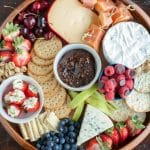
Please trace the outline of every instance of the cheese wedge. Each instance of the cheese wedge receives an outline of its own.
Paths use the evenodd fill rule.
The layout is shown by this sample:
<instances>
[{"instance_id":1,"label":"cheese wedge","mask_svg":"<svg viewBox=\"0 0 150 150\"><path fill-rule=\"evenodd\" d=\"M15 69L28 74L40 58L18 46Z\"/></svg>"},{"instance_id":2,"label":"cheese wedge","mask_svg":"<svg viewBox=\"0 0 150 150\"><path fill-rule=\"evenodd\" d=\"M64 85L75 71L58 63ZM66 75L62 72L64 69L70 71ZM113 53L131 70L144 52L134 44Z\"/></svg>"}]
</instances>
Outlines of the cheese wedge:
<instances>
[{"instance_id":1,"label":"cheese wedge","mask_svg":"<svg viewBox=\"0 0 150 150\"><path fill-rule=\"evenodd\" d=\"M77 145L79 146L89 140L103 132L108 129L112 127L113 126L113 122L110 120L108 116L101 112L101 111L90 105L87 105L87 106L84 116L81 127L79 135L77 139Z\"/></svg>"},{"instance_id":2,"label":"cheese wedge","mask_svg":"<svg viewBox=\"0 0 150 150\"><path fill-rule=\"evenodd\" d=\"M83 6L82 5L78 0L56 0L52 5L48 13L47 17L50 28L66 41L69 43L83 43L82 38L82 36L87 30L91 24L98 24L99 20L97 15L95 13L88 9Z\"/></svg>"}]
</instances>

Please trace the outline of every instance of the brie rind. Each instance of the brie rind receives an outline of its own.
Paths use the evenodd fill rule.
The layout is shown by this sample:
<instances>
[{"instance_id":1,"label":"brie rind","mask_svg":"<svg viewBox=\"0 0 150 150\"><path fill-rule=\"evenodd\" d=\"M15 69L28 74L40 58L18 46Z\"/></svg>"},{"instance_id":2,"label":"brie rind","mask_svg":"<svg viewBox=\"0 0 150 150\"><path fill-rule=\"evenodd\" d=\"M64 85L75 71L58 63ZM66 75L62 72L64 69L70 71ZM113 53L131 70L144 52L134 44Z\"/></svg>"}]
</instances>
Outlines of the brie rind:
<instances>
[{"instance_id":1,"label":"brie rind","mask_svg":"<svg viewBox=\"0 0 150 150\"><path fill-rule=\"evenodd\" d=\"M103 52L106 59L110 64L122 64L129 68L131 68L133 69L139 66L147 60L150 56L150 35L146 29L140 24L133 22L129 21L131 22L125 22L119 23L110 28L107 32L103 40Z\"/></svg>"},{"instance_id":2,"label":"brie rind","mask_svg":"<svg viewBox=\"0 0 150 150\"><path fill-rule=\"evenodd\" d=\"M113 123L109 117L99 110L94 107L90 105L87 105L87 106L84 116L81 127L79 135L77 139L77 145L79 146L89 140L103 132L108 129L112 127L113 125Z\"/></svg>"}]
</instances>

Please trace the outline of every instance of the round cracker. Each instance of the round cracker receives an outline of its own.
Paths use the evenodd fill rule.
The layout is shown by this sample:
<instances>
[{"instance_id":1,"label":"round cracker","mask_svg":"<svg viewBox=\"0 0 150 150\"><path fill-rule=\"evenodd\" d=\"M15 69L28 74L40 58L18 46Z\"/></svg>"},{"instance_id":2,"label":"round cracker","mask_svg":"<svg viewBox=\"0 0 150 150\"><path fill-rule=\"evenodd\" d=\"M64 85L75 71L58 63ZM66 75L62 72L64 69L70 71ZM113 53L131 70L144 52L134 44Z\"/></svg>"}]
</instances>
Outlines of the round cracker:
<instances>
[{"instance_id":1,"label":"round cracker","mask_svg":"<svg viewBox=\"0 0 150 150\"><path fill-rule=\"evenodd\" d=\"M136 116L138 116L138 119L142 122L144 122L146 118L146 113L144 112L136 112L130 109L126 103L125 100L116 100L111 102L118 108L111 114L110 118L111 117L114 121L118 122L122 121L126 121L129 117Z\"/></svg>"},{"instance_id":2,"label":"round cracker","mask_svg":"<svg viewBox=\"0 0 150 150\"><path fill-rule=\"evenodd\" d=\"M28 70L27 74L34 79L40 84L42 84L48 81L52 78L54 77L54 76L53 72L46 74L48 75L43 76L39 76L35 75L31 72Z\"/></svg>"},{"instance_id":3,"label":"round cracker","mask_svg":"<svg viewBox=\"0 0 150 150\"><path fill-rule=\"evenodd\" d=\"M34 62L29 62L28 65L28 70L32 73L36 75L37 75L41 76L39 75L43 76L41 75L46 75L52 71L53 69L53 65L45 66L39 66L33 63Z\"/></svg>"},{"instance_id":4,"label":"round cracker","mask_svg":"<svg viewBox=\"0 0 150 150\"><path fill-rule=\"evenodd\" d=\"M44 100L44 106L46 110L55 109L56 108L60 108L64 103L66 99L66 94L67 96L66 90L62 87L60 87L56 93L54 94L56 95L54 95L49 98ZM51 92L53 92L52 90Z\"/></svg>"},{"instance_id":5,"label":"round cracker","mask_svg":"<svg viewBox=\"0 0 150 150\"><path fill-rule=\"evenodd\" d=\"M53 92L55 89L58 83L55 78L51 78L50 80L42 84L40 84L44 93L53 93Z\"/></svg>"},{"instance_id":6,"label":"round cracker","mask_svg":"<svg viewBox=\"0 0 150 150\"><path fill-rule=\"evenodd\" d=\"M60 39L57 37L55 36L53 37L49 40L40 39L35 42L34 47L34 51L36 55L42 59L49 59L54 58L57 53L62 47L62 43Z\"/></svg>"},{"instance_id":7,"label":"round cracker","mask_svg":"<svg viewBox=\"0 0 150 150\"><path fill-rule=\"evenodd\" d=\"M130 96L127 96L126 101L127 105L133 110L137 112L149 112L150 110L150 93L140 93L135 90L131 90L133 91L128 95Z\"/></svg>"},{"instance_id":8,"label":"round cracker","mask_svg":"<svg viewBox=\"0 0 150 150\"><path fill-rule=\"evenodd\" d=\"M141 75L137 75L134 80L134 88L139 92L146 93L150 92L150 70L149 72L140 74Z\"/></svg>"},{"instance_id":9,"label":"round cracker","mask_svg":"<svg viewBox=\"0 0 150 150\"><path fill-rule=\"evenodd\" d=\"M50 59L48 60L42 59L35 55L34 50L32 50L31 54L32 58L32 62L37 65L43 66L52 64L54 60L55 59Z\"/></svg>"}]
</instances>

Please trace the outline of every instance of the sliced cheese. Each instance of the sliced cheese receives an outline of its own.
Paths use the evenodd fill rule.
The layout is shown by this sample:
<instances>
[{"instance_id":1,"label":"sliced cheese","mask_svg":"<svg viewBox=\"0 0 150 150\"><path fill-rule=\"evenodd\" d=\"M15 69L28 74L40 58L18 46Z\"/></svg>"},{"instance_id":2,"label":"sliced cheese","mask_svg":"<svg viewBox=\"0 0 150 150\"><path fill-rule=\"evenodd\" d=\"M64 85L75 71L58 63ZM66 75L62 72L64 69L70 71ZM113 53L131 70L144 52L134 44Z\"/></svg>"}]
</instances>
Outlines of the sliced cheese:
<instances>
[{"instance_id":1,"label":"sliced cheese","mask_svg":"<svg viewBox=\"0 0 150 150\"><path fill-rule=\"evenodd\" d=\"M22 135L25 140L29 140L29 137L25 124L19 124L20 130Z\"/></svg>"},{"instance_id":2,"label":"sliced cheese","mask_svg":"<svg viewBox=\"0 0 150 150\"><path fill-rule=\"evenodd\" d=\"M82 123L79 135L77 141L77 145L79 146L89 140L103 132L108 129L112 127L113 126L113 122L109 119L109 117L99 110L94 107L90 105L87 105L87 106L84 117Z\"/></svg>"},{"instance_id":3,"label":"sliced cheese","mask_svg":"<svg viewBox=\"0 0 150 150\"><path fill-rule=\"evenodd\" d=\"M54 112L50 112L48 113L47 114L47 115L44 121L44 125L45 123L46 125L51 127L51 130L55 130L53 131L57 130L58 125L59 121L58 117L56 116Z\"/></svg>"},{"instance_id":4,"label":"sliced cheese","mask_svg":"<svg viewBox=\"0 0 150 150\"><path fill-rule=\"evenodd\" d=\"M38 118L35 119L37 125L40 136L41 136L45 133L43 128Z\"/></svg>"},{"instance_id":5,"label":"sliced cheese","mask_svg":"<svg viewBox=\"0 0 150 150\"><path fill-rule=\"evenodd\" d=\"M82 38L82 36L87 30L91 24L98 24L98 16L90 10L86 8L77 0L56 0L51 7L48 14L48 23L50 27L51 28L59 35L65 40L70 43L78 42L79 43L83 43Z\"/></svg>"}]
</instances>

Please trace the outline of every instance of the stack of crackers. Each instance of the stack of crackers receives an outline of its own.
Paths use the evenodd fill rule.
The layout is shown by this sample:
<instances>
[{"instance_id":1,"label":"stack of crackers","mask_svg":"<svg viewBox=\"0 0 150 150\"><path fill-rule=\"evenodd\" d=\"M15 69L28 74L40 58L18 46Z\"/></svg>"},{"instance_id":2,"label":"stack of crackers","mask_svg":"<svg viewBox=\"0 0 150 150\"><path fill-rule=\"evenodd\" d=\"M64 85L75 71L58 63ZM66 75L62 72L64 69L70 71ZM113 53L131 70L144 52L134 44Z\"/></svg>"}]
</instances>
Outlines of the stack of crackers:
<instances>
[{"instance_id":1,"label":"stack of crackers","mask_svg":"<svg viewBox=\"0 0 150 150\"><path fill-rule=\"evenodd\" d=\"M126 101L126 102L130 108L137 112L149 112L150 110L150 60L147 60L146 62L136 69L136 73L137 73L134 80L134 89L127 98Z\"/></svg>"},{"instance_id":2,"label":"stack of crackers","mask_svg":"<svg viewBox=\"0 0 150 150\"><path fill-rule=\"evenodd\" d=\"M59 120L55 114L56 113L50 112L52 113L43 112L45 113L40 114L38 117L27 123L23 124L19 124L20 129L23 137L25 140L30 140L31 142L36 141L41 137L42 137L42 135L51 131L57 131L58 123L59 125Z\"/></svg>"},{"instance_id":3,"label":"stack of crackers","mask_svg":"<svg viewBox=\"0 0 150 150\"><path fill-rule=\"evenodd\" d=\"M53 62L55 57L57 53L62 47L62 43L60 39L57 37L55 36L51 38L53 39L48 40L40 39L35 42L32 50L31 53L32 60L29 62L28 67L28 75L35 79L41 86L44 93L44 99L45 97L44 103L44 107L46 111L55 112L55 113L59 119L60 118L69 117L71 110L68 106L68 100L69 98L67 93L65 89L61 86L59 84L55 78L54 76L53 69Z\"/></svg>"}]
</instances>

